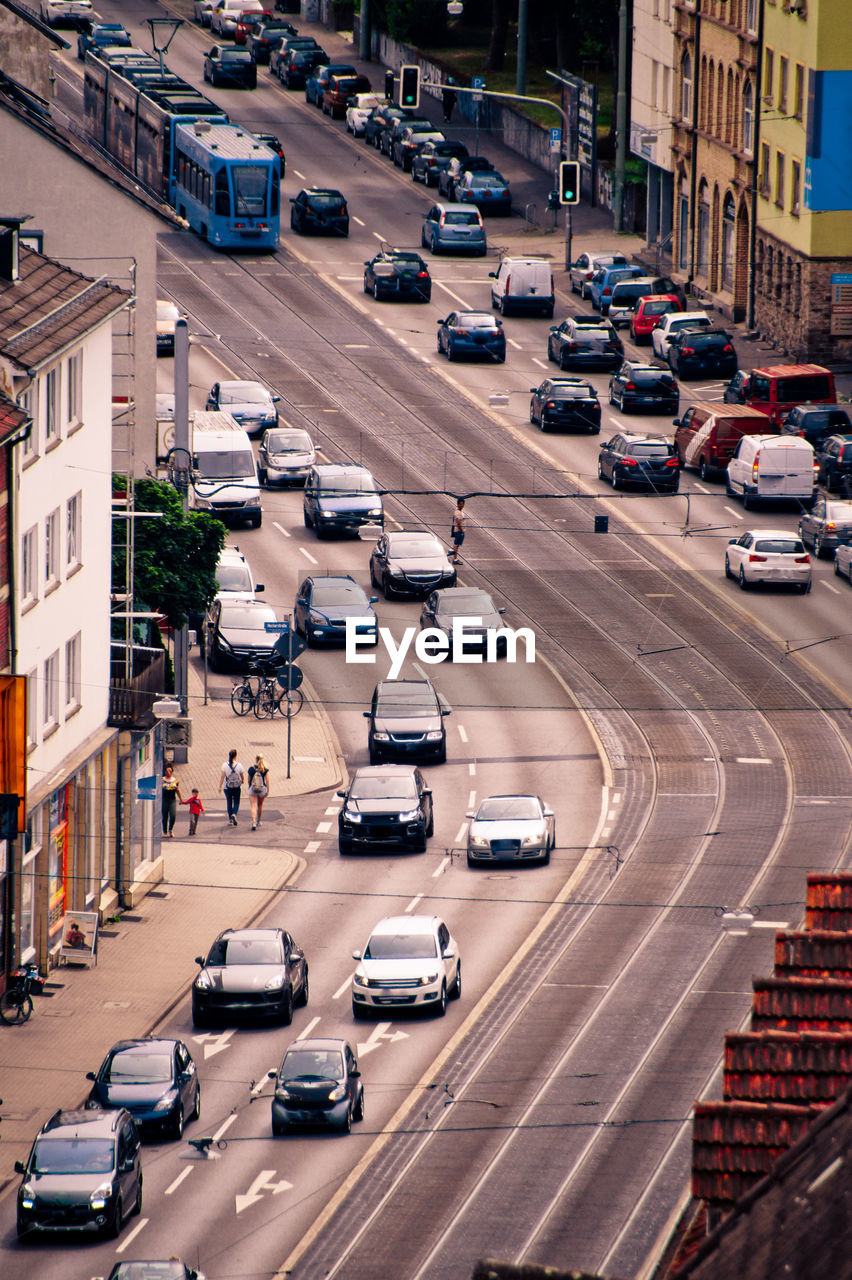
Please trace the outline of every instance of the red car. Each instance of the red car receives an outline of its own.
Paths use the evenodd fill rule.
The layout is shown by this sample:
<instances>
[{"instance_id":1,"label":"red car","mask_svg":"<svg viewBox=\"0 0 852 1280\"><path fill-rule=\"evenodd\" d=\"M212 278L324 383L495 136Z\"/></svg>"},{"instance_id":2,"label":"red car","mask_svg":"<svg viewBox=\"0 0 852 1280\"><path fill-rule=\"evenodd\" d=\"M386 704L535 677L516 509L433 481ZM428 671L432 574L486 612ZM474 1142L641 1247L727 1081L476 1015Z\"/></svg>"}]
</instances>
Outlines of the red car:
<instances>
[{"instance_id":1,"label":"red car","mask_svg":"<svg viewBox=\"0 0 852 1280\"><path fill-rule=\"evenodd\" d=\"M234 42L238 45L245 45L250 34L263 22L271 21L272 15L268 10L250 10L242 13L234 32Z\"/></svg>"},{"instance_id":2,"label":"red car","mask_svg":"<svg viewBox=\"0 0 852 1280\"><path fill-rule=\"evenodd\" d=\"M631 336L638 345L650 342L652 332L664 314L671 312L678 312L682 310L679 299L673 294L647 296L639 299L630 321Z\"/></svg>"}]
</instances>

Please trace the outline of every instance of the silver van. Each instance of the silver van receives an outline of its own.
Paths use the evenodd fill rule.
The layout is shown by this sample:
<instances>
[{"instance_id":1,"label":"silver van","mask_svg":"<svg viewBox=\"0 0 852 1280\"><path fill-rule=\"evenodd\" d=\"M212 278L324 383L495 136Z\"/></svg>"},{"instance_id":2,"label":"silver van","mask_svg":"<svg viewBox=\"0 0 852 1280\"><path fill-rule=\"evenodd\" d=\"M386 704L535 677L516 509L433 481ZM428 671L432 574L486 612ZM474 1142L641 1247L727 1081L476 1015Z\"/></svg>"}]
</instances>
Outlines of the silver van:
<instances>
[{"instance_id":1,"label":"silver van","mask_svg":"<svg viewBox=\"0 0 852 1280\"><path fill-rule=\"evenodd\" d=\"M728 464L726 486L729 495L742 497L744 509L749 509L756 501L788 499L797 506L809 507L814 500L816 479L813 447L806 441L797 436L780 436L776 434L743 436Z\"/></svg>"},{"instance_id":2,"label":"silver van","mask_svg":"<svg viewBox=\"0 0 852 1280\"><path fill-rule=\"evenodd\" d=\"M440 202L432 205L425 216L421 233L421 245L435 254L444 251L473 253L482 256L487 252L486 233L482 217L478 209L465 204Z\"/></svg>"},{"instance_id":3,"label":"silver van","mask_svg":"<svg viewBox=\"0 0 852 1280\"><path fill-rule=\"evenodd\" d=\"M506 257L502 260L497 271L489 273L494 282L491 287L491 305L503 315L526 312L539 314L552 319L554 311L554 286L550 262L543 258Z\"/></svg>"}]
</instances>

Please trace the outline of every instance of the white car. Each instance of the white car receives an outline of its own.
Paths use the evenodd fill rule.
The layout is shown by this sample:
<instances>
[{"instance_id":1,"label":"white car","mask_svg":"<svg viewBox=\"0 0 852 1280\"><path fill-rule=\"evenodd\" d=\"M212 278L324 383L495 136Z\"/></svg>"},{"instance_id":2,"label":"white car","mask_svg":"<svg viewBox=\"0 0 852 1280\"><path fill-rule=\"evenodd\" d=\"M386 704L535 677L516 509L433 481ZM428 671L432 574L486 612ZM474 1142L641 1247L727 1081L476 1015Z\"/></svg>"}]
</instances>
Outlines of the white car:
<instances>
[{"instance_id":1,"label":"white car","mask_svg":"<svg viewBox=\"0 0 852 1280\"><path fill-rule=\"evenodd\" d=\"M263 12L258 5L249 3L245 0L218 0L212 11L210 22L211 32L217 33L221 36L233 36L237 25L243 12Z\"/></svg>"},{"instance_id":2,"label":"white car","mask_svg":"<svg viewBox=\"0 0 852 1280\"><path fill-rule=\"evenodd\" d=\"M652 344L655 354L663 360L668 360L669 345L673 335L685 329L705 329L713 327L713 320L705 311L682 312L678 311L664 314L652 332Z\"/></svg>"},{"instance_id":3,"label":"white car","mask_svg":"<svg viewBox=\"0 0 852 1280\"><path fill-rule=\"evenodd\" d=\"M210 27L212 14L216 0L194 0L194 20L204 27Z\"/></svg>"},{"instance_id":4,"label":"white car","mask_svg":"<svg viewBox=\"0 0 852 1280\"><path fill-rule=\"evenodd\" d=\"M501 862L521 862L534 861L547 865L556 839L554 812L536 795L498 795L483 799L475 812L468 812L467 863L471 866Z\"/></svg>"},{"instance_id":5,"label":"white car","mask_svg":"<svg viewBox=\"0 0 852 1280\"><path fill-rule=\"evenodd\" d=\"M759 529L747 531L737 538L730 540L725 553L725 577L736 579L744 591L754 583L764 582L797 585L802 593L810 591L812 570L810 557L798 536L786 530Z\"/></svg>"},{"instance_id":6,"label":"white car","mask_svg":"<svg viewBox=\"0 0 852 1280\"><path fill-rule=\"evenodd\" d=\"M93 10L92 0L41 0L40 7L40 14L43 21L49 25L54 26L64 24L76 25L78 19L86 19L91 17Z\"/></svg>"},{"instance_id":7,"label":"white car","mask_svg":"<svg viewBox=\"0 0 852 1280\"><path fill-rule=\"evenodd\" d=\"M437 916L413 916L386 917L376 925L363 951L352 952L358 964L353 977L352 994L353 1015L357 1020L372 1011L390 1008L430 1008L440 1017L446 1012L447 998L461 995L461 963L458 946L444 922Z\"/></svg>"},{"instance_id":8,"label":"white car","mask_svg":"<svg viewBox=\"0 0 852 1280\"><path fill-rule=\"evenodd\" d=\"M852 544L842 544L836 548L834 556L834 573L838 576L845 576L852 586Z\"/></svg>"},{"instance_id":9,"label":"white car","mask_svg":"<svg viewBox=\"0 0 852 1280\"><path fill-rule=\"evenodd\" d=\"M385 100L375 93L362 93L355 95L347 109L345 118L347 131L358 137L363 137L366 118L373 109L384 104Z\"/></svg>"}]
</instances>

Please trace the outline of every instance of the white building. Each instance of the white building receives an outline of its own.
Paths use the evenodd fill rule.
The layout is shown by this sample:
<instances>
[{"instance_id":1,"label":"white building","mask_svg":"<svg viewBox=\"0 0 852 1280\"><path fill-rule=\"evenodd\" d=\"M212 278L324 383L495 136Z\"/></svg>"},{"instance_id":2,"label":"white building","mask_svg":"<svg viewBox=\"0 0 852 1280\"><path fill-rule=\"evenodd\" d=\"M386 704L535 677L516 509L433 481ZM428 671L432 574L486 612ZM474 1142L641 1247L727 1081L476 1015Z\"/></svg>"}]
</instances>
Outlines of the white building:
<instances>
[{"instance_id":1,"label":"white building","mask_svg":"<svg viewBox=\"0 0 852 1280\"><path fill-rule=\"evenodd\" d=\"M633 0L633 19L630 120L630 151L648 164L647 193L647 244L658 245L663 253L670 254L673 223L674 158L672 152L672 95L675 86L676 44L672 21L672 0Z\"/></svg>"}]
</instances>

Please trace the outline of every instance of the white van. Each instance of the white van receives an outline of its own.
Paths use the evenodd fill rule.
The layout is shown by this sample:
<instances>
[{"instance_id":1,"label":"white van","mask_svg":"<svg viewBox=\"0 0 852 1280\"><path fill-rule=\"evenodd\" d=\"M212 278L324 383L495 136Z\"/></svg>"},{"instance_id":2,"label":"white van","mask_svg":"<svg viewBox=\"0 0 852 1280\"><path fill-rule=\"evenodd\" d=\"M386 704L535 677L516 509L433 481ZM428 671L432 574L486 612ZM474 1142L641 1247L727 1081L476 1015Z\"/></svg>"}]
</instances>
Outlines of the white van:
<instances>
[{"instance_id":1,"label":"white van","mask_svg":"<svg viewBox=\"0 0 852 1280\"><path fill-rule=\"evenodd\" d=\"M260 489L255 460L248 434L240 428L232 416L224 411L194 411L190 425L193 460L193 480L189 492L189 504L193 509L211 511L227 524L245 521L257 529L262 523Z\"/></svg>"},{"instance_id":2,"label":"white van","mask_svg":"<svg viewBox=\"0 0 852 1280\"><path fill-rule=\"evenodd\" d=\"M742 436L728 464L726 485L728 494L742 497L744 507L748 509L754 501L780 499L792 501L805 506L810 505L814 498L816 477L813 447L803 438L770 434Z\"/></svg>"},{"instance_id":3,"label":"white van","mask_svg":"<svg viewBox=\"0 0 852 1280\"><path fill-rule=\"evenodd\" d=\"M528 312L540 314L552 319L554 311L554 285L550 263L544 258L531 258L510 257L502 260L497 271L488 273L494 281L491 287L492 306L502 314Z\"/></svg>"}]
</instances>

